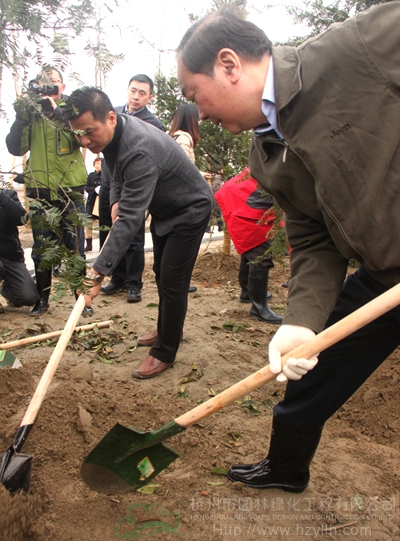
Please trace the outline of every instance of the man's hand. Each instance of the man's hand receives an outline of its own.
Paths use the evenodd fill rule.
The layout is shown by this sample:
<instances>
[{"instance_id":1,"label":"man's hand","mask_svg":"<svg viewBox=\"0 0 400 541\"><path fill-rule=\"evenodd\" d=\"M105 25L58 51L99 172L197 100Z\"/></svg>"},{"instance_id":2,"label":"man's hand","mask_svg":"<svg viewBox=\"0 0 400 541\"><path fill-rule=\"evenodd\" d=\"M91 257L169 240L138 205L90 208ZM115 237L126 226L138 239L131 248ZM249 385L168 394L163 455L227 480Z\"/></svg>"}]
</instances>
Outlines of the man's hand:
<instances>
[{"instance_id":1,"label":"man's hand","mask_svg":"<svg viewBox=\"0 0 400 541\"><path fill-rule=\"evenodd\" d=\"M88 271L86 276L84 280L84 285L90 288L88 295L85 295L85 304L87 307L91 307L91 302L95 297L99 295L101 287L102 282L105 277L94 271L94 268Z\"/></svg>"},{"instance_id":2,"label":"man's hand","mask_svg":"<svg viewBox=\"0 0 400 541\"><path fill-rule=\"evenodd\" d=\"M314 368L318 361L318 357L315 356L310 359L298 359L290 358L282 370L281 359L283 355L315 336L315 333L310 328L294 325L282 325L278 330L271 341L269 347L269 359L271 372L279 374L277 378L278 381L286 381L286 379L298 380L310 370Z\"/></svg>"},{"instance_id":3,"label":"man's hand","mask_svg":"<svg viewBox=\"0 0 400 541\"><path fill-rule=\"evenodd\" d=\"M43 94L42 99L45 99L49 101L51 105L53 111L50 115L50 117L51 117L57 107L57 105L53 97L51 96L44 95Z\"/></svg>"},{"instance_id":4,"label":"man's hand","mask_svg":"<svg viewBox=\"0 0 400 541\"><path fill-rule=\"evenodd\" d=\"M111 215L112 223L116 222L115 221L118 217L118 202L116 202L112 205L111 210Z\"/></svg>"}]
</instances>

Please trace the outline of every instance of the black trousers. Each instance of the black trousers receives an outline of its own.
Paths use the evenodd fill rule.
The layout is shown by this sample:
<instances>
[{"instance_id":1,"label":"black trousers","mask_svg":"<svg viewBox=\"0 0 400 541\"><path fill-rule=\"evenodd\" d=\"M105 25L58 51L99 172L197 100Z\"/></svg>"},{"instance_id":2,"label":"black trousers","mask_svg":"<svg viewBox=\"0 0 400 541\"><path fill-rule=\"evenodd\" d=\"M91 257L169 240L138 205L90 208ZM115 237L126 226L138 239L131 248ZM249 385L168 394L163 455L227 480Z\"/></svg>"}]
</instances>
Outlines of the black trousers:
<instances>
[{"instance_id":1,"label":"black trousers","mask_svg":"<svg viewBox=\"0 0 400 541\"><path fill-rule=\"evenodd\" d=\"M0 257L0 277L3 281L3 283L0 294L16 307L27 306L32 306L39 300L40 296L35 283L26 266L25 261L14 261Z\"/></svg>"},{"instance_id":2,"label":"black trousers","mask_svg":"<svg viewBox=\"0 0 400 541\"><path fill-rule=\"evenodd\" d=\"M163 362L172 363L175 359L182 336L187 309L188 290L192 273L201 242L208 222L209 215L200 224L187 224L176 226L171 232L164 236L157 236L151 224L151 229L153 240L154 263L153 268L156 277L159 299L157 330L158 334L156 343L150 350L149 354Z\"/></svg>"},{"instance_id":3,"label":"black trousers","mask_svg":"<svg viewBox=\"0 0 400 541\"><path fill-rule=\"evenodd\" d=\"M285 423L305 430L322 428L327 419L334 414L381 364L400 344L400 306L392 310L326 350L319 355L319 361L315 368L309 372L298 381L289 380L284 399L274 407L274 415ZM344 284L336 305L325 327L330 326L387 290L384 286L374 279L361 266L355 274L349 276Z\"/></svg>"},{"instance_id":4,"label":"black trousers","mask_svg":"<svg viewBox=\"0 0 400 541\"><path fill-rule=\"evenodd\" d=\"M140 291L143 287L142 276L145 264L145 253L144 249L145 243L145 219L143 219L141 226L132 242L128 247L127 251L113 271L112 280L124 286L127 290L133 288ZM112 227L111 213L109 203L109 189L103 187L100 193L99 208L99 226ZM100 231L99 235L100 249L107 238L109 231Z\"/></svg>"},{"instance_id":5,"label":"black trousers","mask_svg":"<svg viewBox=\"0 0 400 541\"><path fill-rule=\"evenodd\" d=\"M263 256L268 248L271 246L271 242L266 240L266 241L255 247L241 254L241 263L246 264L248 269L250 268L249 264L257 258ZM270 269L274 267L273 258L269 255L256 263L250 266L258 270L265 270Z\"/></svg>"}]
</instances>

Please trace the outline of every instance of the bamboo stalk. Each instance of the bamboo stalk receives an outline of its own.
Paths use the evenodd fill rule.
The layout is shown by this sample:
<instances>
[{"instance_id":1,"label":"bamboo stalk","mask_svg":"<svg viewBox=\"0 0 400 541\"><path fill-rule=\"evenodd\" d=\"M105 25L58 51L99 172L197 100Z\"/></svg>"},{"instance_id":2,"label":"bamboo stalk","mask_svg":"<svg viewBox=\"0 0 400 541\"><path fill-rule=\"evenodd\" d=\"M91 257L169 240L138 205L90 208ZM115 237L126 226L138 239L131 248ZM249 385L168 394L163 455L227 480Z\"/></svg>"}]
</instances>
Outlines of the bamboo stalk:
<instances>
[{"instance_id":1,"label":"bamboo stalk","mask_svg":"<svg viewBox=\"0 0 400 541\"><path fill-rule=\"evenodd\" d=\"M33 336L25 338L2 344L0 344L0 350L4 350L11 349L27 345L38 342L57 337L61 335L63 331L55 331L48 333L40 335ZM78 332L82 331L91 330L96 326L100 329L109 327L113 321L109 320L107 321L94 323L82 326L76 327L73 332Z\"/></svg>"}]
</instances>

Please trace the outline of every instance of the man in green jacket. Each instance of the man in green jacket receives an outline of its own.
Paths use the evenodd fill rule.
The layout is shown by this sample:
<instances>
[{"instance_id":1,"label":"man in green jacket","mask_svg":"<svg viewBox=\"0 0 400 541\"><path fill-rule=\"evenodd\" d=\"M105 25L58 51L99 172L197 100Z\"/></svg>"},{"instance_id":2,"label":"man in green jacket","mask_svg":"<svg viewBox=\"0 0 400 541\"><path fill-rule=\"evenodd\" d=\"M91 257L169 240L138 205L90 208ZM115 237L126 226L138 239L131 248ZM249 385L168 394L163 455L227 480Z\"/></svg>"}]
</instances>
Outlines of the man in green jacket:
<instances>
[{"instance_id":1,"label":"man in green jacket","mask_svg":"<svg viewBox=\"0 0 400 541\"><path fill-rule=\"evenodd\" d=\"M26 97L18 98L15 104L16 118L6 139L8 151L15 156L21 156L30 151L28 164L24 172L27 196L34 199L39 199L46 208L57 208L61 213L62 219L57 231L43 228L34 217L31 221L34 242L32 250L32 257L35 266L36 282L40 298L30 312L32 316L42 315L48 308L52 275L50 269L41 268L42 255L39 250L43 247L43 239L64 245L73 252L83 251L84 235L83 228L74 226L71 222L71 213L75 211L84 212L83 200L82 198L87 174L80 148L75 138L66 127L63 117L64 98L63 93L65 87L61 72L48 65L42 71L35 82L36 88L51 85L57 87L52 90L59 93L50 95L40 95L40 100L37 106L30 105Z\"/></svg>"},{"instance_id":2,"label":"man in green jacket","mask_svg":"<svg viewBox=\"0 0 400 541\"><path fill-rule=\"evenodd\" d=\"M334 24L325 32L296 47L274 47L260 28L223 10L211 13L193 25L184 36L178 48L178 75L183 94L198 105L201 120L208 119L235 134L253 128L254 134L250 155L251 175L270 193L285 212L288 240L292 248L288 306L283 323L270 342L269 357L272 371L282 380L289 379L284 399L275 407L270 448L267 458L256 464L231 466L228 478L256 488L279 488L300 493L309 482L309 465L317 448L324 423L349 398L400 343L400 307L394 310L312 359L289 360L281 374L281 356L374 298L400 281L400 47L400 2L391 2L373 8L340 24ZM360 261L359 270L344 281L349 259Z\"/></svg>"}]
</instances>

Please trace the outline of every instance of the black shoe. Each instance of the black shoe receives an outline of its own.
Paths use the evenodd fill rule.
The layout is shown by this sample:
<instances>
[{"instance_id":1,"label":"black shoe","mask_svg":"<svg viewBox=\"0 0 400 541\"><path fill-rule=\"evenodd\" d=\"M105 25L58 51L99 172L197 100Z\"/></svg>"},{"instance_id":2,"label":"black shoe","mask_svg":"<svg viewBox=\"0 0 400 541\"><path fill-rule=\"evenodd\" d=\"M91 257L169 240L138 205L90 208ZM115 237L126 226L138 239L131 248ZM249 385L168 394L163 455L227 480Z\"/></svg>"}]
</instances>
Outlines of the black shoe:
<instances>
[{"instance_id":1,"label":"black shoe","mask_svg":"<svg viewBox=\"0 0 400 541\"><path fill-rule=\"evenodd\" d=\"M285 491L297 493L302 492L308 485L310 475L309 467L318 445L323 429L317 429L304 431L284 424L274 417L270 448L268 456L260 462L255 464L231 466L228 471L228 478L235 482L239 481L252 488L279 488Z\"/></svg>"},{"instance_id":2,"label":"black shoe","mask_svg":"<svg viewBox=\"0 0 400 541\"><path fill-rule=\"evenodd\" d=\"M39 316L41 315L48 310L49 306L49 305L48 301L42 298L40 298L29 312L29 316Z\"/></svg>"},{"instance_id":3,"label":"black shoe","mask_svg":"<svg viewBox=\"0 0 400 541\"><path fill-rule=\"evenodd\" d=\"M188 289L188 292L191 293L195 292L197 291L197 287L192 285L190 285Z\"/></svg>"},{"instance_id":4,"label":"black shoe","mask_svg":"<svg viewBox=\"0 0 400 541\"><path fill-rule=\"evenodd\" d=\"M128 289L127 292L127 302L130 303L136 303L141 301L142 300L141 293L139 290L133 289Z\"/></svg>"},{"instance_id":5,"label":"black shoe","mask_svg":"<svg viewBox=\"0 0 400 541\"><path fill-rule=\"evenodd\" d=\"M82 312L82 316L92 316L94 313L94 311L92 307L87 307L85 306Z\"/></svg>"},{"instance_id":6,"label":"black shoe","mask_svg":"<svg viewBox=\"0 0 400 541\"><path fill-rule=\"evenodd\" d=\"M105 294L108 295L112 295L118 292L119 291L123 290L123 284L118 283L111 280L109 284L105 286L102 286L100 291Z\"/></svg>"}]
</instances>

